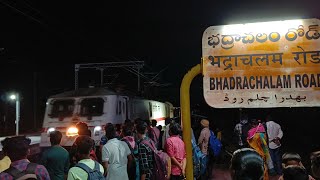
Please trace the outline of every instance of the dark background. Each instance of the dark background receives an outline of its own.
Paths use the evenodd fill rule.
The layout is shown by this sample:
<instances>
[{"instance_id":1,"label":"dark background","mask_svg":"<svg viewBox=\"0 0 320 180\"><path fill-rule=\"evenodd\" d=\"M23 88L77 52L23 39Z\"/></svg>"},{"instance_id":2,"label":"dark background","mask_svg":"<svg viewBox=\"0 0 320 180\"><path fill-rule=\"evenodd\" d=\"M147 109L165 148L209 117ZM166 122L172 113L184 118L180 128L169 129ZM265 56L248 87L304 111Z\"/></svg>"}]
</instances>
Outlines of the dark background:
<instances>
[{"instance_id":1,"label":"dark background","mask_svg":"<svg viewBox=\"0 0 320 180\"><path fill-rule=\"evenodd\" d=\"M262 1L232 0L198 1L106 1L100 2L82 1L55 1L17 0L0 0L0 97L0 135L7 135L14 132L14 118L15 108L14 104L7 101L7 93L17 91L22 95L21 114L21 131L37 131L41 128L46 99L51 95L74 89L74 63L83 63L143 60L146 65L142 71L143 73L160 72L158 82L167 85L162 87L149 86L142 80L143 95L149 98L168 101L172 102L175 106L179 106L179 88L183 76L191 67L199 63L202 55L201 44L202 34L208 26L276 20L281 20L301 18L320 18L319 1L315 0L298 1L294 0ZM284 129L284 143L287 149L294 151L298 145L301 152L308 153L318 145L319 108L272 108L270 109L247 109L250 118L265 118L266 114L271 113ZM202 78L200 75L193 81L191 89L191 104L198 109L199 113L209 117L213 127L222 129L227 138L232 136L232 131L235 124L239 119L239 109L216 109L208 107L203 99ZM104 80L108 82L109 75L120 74L110 86L115 87L119 86L136 93L136 76L129 73L122 69L107 69ZM80 71L80 87L100 82L98 70Z\"/></svg>"}]
</instances>

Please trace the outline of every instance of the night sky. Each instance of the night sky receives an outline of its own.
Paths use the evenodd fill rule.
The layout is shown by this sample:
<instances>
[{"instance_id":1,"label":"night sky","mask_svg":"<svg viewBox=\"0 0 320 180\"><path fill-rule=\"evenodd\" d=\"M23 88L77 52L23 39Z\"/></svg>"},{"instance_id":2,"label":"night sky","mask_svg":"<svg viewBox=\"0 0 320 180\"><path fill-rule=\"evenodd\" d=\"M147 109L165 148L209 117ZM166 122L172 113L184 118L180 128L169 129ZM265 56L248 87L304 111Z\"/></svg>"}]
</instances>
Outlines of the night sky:
<instances>
[{"instance_id":1,"label":"night sky","mask_svg":"<svg viewBox=\"0 0 320 180\"><path fill-rule=\"evenodd\" d=\"M13 105L7 104L5 96L8 91L19 91L23 95L22 110L22 118L32 121L36 109L36 126L40 128L46 99L49 96L64 90L71 90L74 86L74 63L85 63L137 60L146 62L146 71L158 72L162 70L159 82L171 84L159 90L157 98L163 100L165 94L174 105L179 106L179 89L182 77L190 68L200 62L202 52L201 47L202 33L208 26L276 20L281 20L303 18L320 18L319 0L283 0L249 1L245 0L187 1L102 1L98 2L90 1L54 1L50 2L30 0L0 0L0 11L1 32L0 41L0 64L1 68L0 91L2 98L0 112L0 119L5 114L12 119ZM192 83L192 103L204 103L202 88L202 80L200 76ZM80 82L83 88L87 86L87 81L93 80L99 83L99 73L95 71L80 73ZM121 71L122 75L118 80L120 84L132 83L126 87L131 90L136 88L132 82L136 81L135 76ZM117 71L110 70L109 74Z\"/></svg>"}]
</instances>

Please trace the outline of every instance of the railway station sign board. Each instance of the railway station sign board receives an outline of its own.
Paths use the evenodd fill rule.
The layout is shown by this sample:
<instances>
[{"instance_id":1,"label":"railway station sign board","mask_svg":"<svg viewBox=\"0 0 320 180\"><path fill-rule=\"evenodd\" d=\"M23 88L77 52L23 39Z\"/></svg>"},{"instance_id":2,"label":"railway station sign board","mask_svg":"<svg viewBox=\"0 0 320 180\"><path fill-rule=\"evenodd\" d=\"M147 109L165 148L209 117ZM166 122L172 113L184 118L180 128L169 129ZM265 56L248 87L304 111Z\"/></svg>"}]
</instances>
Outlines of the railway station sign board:
<instances>
[{"instance_id":1,"label":"railway station sign board","mask_svg":"<svg viewBox=\"0 0 320 180\"><path fill-rule=\"evenodd\" d=\"M204 98L209 105L216 108L256 108L279 107L309 107L320 106L320 19L299 19L293 20L268 22L217 26L212 26L206 29L203 35L202 41L203 59L203 74Z\"/></svg>"}]
</instances>

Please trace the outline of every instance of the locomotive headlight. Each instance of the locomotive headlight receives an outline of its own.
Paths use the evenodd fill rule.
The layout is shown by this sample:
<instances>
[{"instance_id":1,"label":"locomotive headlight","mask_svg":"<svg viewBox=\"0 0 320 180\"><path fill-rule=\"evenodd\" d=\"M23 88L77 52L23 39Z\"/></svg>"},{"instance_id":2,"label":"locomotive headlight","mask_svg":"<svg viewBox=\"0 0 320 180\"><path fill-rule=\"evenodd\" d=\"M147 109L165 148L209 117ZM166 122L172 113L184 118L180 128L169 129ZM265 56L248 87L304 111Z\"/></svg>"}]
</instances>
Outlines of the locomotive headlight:
<instances>
[{"instance_id":1,"label":"locomotive headlight","mask_svg":"<svg viewBox=\"0 0 320 180\"><path fill-rule=\"evenodd\" d=\"M100 126L95 126L94 130L94 134L95 136L99 136L100 132L102 129L102 127Z\"/></svg>"},{"instance_id":2,"label":"locomotive headlight","mask_svg":"<svg viewBox=\"0 0 320 180\"><path fill-rule=\"evenodd\" d=\"M94 131L101 131L102 127L101 129L101 126L96 126L94 129Z\"/></svg>"},{"instance_id":3,"label":"locomotive headlight","mask_svg":"<svg viewBox=\"0 0 320 180\"><path fill-rule=\"evenodd\" d=\"M47 132L49 134L54 131L55 131L55 128L52 127L48 129Z\"/></svg>"},{"instance_id":4,"label":"locomotive headlight","mask_svg":"<svg viewBox=\"0 0 320 180\"><path fill-rule=\"evenodd\" d=\"M69 127L66 133L66 136L74 136L78 135L78 129L74 127L70 127L70 129Z\"/></svg>"}]
</instances>

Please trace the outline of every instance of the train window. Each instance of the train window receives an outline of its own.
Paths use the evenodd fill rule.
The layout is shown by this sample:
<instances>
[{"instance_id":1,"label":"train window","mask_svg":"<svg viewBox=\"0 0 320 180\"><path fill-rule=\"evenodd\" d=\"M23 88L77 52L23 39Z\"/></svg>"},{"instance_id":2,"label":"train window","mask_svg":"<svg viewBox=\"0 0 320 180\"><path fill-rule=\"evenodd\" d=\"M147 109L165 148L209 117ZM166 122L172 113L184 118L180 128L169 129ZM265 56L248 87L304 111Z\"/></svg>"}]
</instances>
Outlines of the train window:
<instances>
[{"instance_id":1,"label":"train window","mask_svg":"<svg viewBox=\"0 0 320 180\"><path fill-rule=\"evenodd\" d=\"M153 109L152 108L152 104L153 103L149 102L149 107L150 117L152 117L152 111Z\"/></svg>"},{"instance_id":2,"label":"train window","mask_svg":"<svg viewBox=\"0 0 320 180\"><path fill-rule=\"evenodd\" d=\"M118 104L118 114L121 114L122 112L121 105L121 101L119 101Z\"/></svg>"},{"instance_id":3,"label":"train window","mask_svg":"<svg viewBox=\"0 0 320 180\"><path fill-rule=\"evenodd\" d=\"M62 117L60 116L65 117L72 116L74 108L74 102L76 102L72 99L67 99L69 100L54 100L52 103L52 109L50 114L49 115L51 118Z\"/></svg>"},{"instance_id":4,"label":"train window","mask_svg":"<svg viewBox=\"0 0 320 180\"><path fill-rule=\"evenodd\" d=\"M82 116L101 116L103 114L103 110L104 100L101 98L90 98L86 99L83 99L81 102L80 107L81 105L80 114Z\"/></svg>"},{"instance_id":5,"label":"train window","mask_svg":"<svg viewBox=\"0 0 320 180\"><path fill-rule=\"evenodd\" d=\"M126 103L122 102L122 111L125 112L125 104Z\"/></svg>"}]
</instances>

